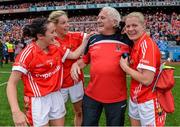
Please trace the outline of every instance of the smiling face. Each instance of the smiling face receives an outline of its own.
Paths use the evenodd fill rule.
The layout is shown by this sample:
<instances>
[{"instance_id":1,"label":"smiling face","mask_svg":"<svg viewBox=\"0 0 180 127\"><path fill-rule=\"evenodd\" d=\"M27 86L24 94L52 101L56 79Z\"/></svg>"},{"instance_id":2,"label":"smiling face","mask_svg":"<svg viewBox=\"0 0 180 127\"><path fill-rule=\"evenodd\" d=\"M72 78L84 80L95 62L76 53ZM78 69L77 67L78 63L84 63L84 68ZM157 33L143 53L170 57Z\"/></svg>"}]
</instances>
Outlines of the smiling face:
<instances>
[{"instance_id":1,"label":"smiling face","mask_svg":"<svg viewBox=\"0 0 180 127\"><path fill-rule=\"evenodd\" d=\"M98 24L98 32L102 34L104 34L114 31L113 25L114 26L115 25L113 19L111 18L110 17L108 14L107 10L103 10L99 13L97 22Z\"/></svg>"},{"instance_id":2,"label":"smiling face","mask_svg":"<svg viewBox=\"0 0 180 127\"><path fill-rule=\"evenodd\" d=\"M145 28L144 23L140 22L141 21L137 18L139 17L135 17L136 16L132 17L127 17L125 21L126 26L125 24L125 30L130 40L134 41L134 42L138 40L142 35L145 31Z\"/></svg>"},{"instance_id":3,"label":"smiling face","mask_svg":"<svg viewBox=\"0 0 180 127\"><path fill-rule=\"evenodd\" d=\"M58 18L58 23L56 25L56 32L61 35L64 35L68 32L69 28L68 17L65 15L63 15Z\"/></svg>"}]
</instances>

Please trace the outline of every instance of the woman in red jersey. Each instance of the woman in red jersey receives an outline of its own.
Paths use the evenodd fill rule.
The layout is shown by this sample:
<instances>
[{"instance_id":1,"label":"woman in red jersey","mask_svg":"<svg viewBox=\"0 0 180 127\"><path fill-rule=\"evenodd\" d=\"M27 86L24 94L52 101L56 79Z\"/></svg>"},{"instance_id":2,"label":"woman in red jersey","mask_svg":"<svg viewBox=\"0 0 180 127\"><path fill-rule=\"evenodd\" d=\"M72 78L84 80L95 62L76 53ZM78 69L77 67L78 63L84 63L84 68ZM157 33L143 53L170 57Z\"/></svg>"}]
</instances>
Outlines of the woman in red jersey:
<instances>
[{"instance_id":1,"label":"woman in red jersey","mask_svg":"<svg viewBox=\"0 0 180 127\"><path fill-rule=\"evenodd\" d=\"M124 71L132 77L131 84L130 92L129 109L129 114L132 126L164 126L165 122L166 114L162 109L158 101L157 100L156 91L153 92L153 89L154 83L158 74L160 66L160 52L155 42L149 37L145 31L145 23L143 14L139 12L133 12L129 14L128 14L125 19L125 30L128 36L134 43L130 56L128 65L128 58L121 58L120 63L121 66Z\"/></svg>"},{"instance_id":2,"label":"woman in red jersey","mask_svg":"<svg viewBox=\"0 0 180 127\"><path fill-rule=\"evenodd\" d=\"M12 68L12 72L9 79L7 87L7 94L11 109L12 113L13 120L16 126L25 126L28 124L32 126L46 126L50 125L55 126L64 126L64 117L66 112L63 98L59 90L62 84L63 69L62 63L66 58L71 59L75 59L79 57L83 50L83 47L85 47L86 43L83 43L83 46L82 46L72 53L69 49L62 47L63 46L58 47L54 45L55 29L54 23L51 22L46 19L39 19L34 20L31 24L25 26L23 30L23 34L30 37L34 38L33 42L28 45L16 58L16 60ZM25 114L21 111L18 104L17 95L17 91L16 87L20 79L22 79L24 86L24 100Z\"/></svg>"},{"instance_id":3,"label":"woman in red jersey","mask_svg":"<svg viewBox=\"0 0 180 127\"><path fill-rule=\"evenodd\" d=\"M83 79L84 77L82 72L78 82L74 82L70 75L70 71L72 64L77 60L73 60L67 59L69 60L66 60L63 66L64 68L63 84L61 90L61 92L66 103L70 95L70 97L71 101L73 105L73 109L75 114L74 121L74 125L76 126L80 126L82 122L82 101L84 93L83 83ZM49 20L53 22L54 23L56 27L56 31L57 35L56 39L59 43L72 51L76 50L82 43L83 40L85 36L85 34L81 32L72 32L68 31L69 29L68 17L64 11L53 11L49 16Z\"/></svg>"}]
</instances>

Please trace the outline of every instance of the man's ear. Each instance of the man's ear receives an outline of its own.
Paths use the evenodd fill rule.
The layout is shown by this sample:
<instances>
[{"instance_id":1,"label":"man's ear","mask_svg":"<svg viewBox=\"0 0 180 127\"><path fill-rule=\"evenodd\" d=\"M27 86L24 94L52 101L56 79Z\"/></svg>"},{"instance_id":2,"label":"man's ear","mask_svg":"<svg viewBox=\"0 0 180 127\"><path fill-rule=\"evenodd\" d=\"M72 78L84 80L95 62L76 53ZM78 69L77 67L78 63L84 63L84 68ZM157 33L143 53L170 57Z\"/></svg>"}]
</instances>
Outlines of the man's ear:
<instances>
[{"instance_id":1,"label":"man's ear","mask_svg":"<svg viewBox=\"0 0 180 127\"><path fill-rule=\"evenodd\" d=\"M117 20L113 19L113 27L117 28L119 25Z\"/></svg>"}]
</instances>

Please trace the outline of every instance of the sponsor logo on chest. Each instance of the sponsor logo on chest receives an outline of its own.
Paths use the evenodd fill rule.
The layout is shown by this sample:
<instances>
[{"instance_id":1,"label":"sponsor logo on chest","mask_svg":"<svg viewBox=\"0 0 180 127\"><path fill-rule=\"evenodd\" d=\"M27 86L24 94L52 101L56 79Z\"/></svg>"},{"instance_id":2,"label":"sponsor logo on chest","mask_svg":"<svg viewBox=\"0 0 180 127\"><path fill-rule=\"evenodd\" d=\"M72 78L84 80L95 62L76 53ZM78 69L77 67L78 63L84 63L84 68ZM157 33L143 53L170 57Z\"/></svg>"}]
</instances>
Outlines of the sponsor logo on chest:
<instances>
[{"instance_id":1,"label":"sponsor logo on chest","mask_svg":"<svg viewBox=\"0 0 180 127\"><path fill-rule=\"evenodd\" d=\"M120 52L121 49L121 45L120 44L116 44L116 51L119 52Z\"/></svg>"}]
</instances>

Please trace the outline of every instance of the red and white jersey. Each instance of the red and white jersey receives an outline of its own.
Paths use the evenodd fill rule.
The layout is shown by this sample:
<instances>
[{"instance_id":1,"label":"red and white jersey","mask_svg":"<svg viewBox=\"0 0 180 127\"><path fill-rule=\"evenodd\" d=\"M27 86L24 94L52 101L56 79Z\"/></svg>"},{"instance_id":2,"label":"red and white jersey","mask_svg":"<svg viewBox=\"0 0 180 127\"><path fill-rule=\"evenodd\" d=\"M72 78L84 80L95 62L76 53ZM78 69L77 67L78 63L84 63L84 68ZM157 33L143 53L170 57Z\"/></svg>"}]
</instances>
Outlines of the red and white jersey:
<instances>
[{"instance_id":1,"label":"red and white jersey","mask_svg":"<svg viewBox=\"0 0 180 127\"><path fill-rule=\"evenodd\" d=\"M62 39L58 37L56 37L56 39L60 44L69 49L72 51L76 50L81 44L86 35L85 33L79 32L68 32L63 39ZM64 69L63 83L62 88L65 88L70 87L74 85L74 80L71 78L70 73L71 67L73 63L77 61L77 59L71 60L73 59L66 59L66 60L63 65ZM81 72L80 79L81 80L83 80L83 72Z\"/></svg>"},{"instance_id":2,"label":"red and white jersey","mask_svg":"<svg viewBox=\"0 0 180 127\"><path fill-rule=\"evenodd\" d=\"M87 64L90 63L90 80L88 85L85 90L86 95L100 102L105 103L113 103L125 100L127 99L126 77L126 76L125 72L121 69L119 62L121 55L125 52L129 52L130 48L130 44L129 44L123 40L123 37L119 34L110 35L106 36L100 34L92 36L89 40L88 45L86 49L85 54L83 57L83 61Z\"/></svg>"},{"instance_id":3,"label":"red and white jersey","mask_svg":"<svg viewBox=\"0 0 180 127\"><path fill-rule=\"evenodd\" d=\"M37 46L35 42L33 42L27 46L16 58L15 62L12 69L14 72L14 70L22 72L22 78L24 85L24 95L27 96L36 97L43 96L55 91L59 90L61 86L63 74L62 61L63 58L64 60L66 56L64 54L68 55L69 50L63 49L61 49L54 45L49 45L48 48L48 53L46 53L41 49Z\"/></svg>"},{"instance_id":4,"label":"red and white jersey","mask_svg":"<svg viewBox=\"0 0 180 127\"><path fill-rule=\"evenodd\" d=\"M156 77L159 71L160 65L160 60L161 56L158 47L155 42L153 42L151 38L145 33L144 33L140 39L134 44L130 57L130 65L133 69L138 70L144 69L149 70L155 73L155 77ZM154 81L150 85L146 86L140 83L132 78L131 82L130 95L133 102L138 103L142 103L146 101L150 100L156 97L156 93L152 91L155 79L154 77Z\"/></svg>"}]
</instances>

